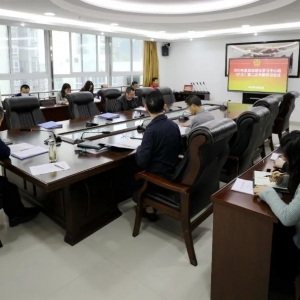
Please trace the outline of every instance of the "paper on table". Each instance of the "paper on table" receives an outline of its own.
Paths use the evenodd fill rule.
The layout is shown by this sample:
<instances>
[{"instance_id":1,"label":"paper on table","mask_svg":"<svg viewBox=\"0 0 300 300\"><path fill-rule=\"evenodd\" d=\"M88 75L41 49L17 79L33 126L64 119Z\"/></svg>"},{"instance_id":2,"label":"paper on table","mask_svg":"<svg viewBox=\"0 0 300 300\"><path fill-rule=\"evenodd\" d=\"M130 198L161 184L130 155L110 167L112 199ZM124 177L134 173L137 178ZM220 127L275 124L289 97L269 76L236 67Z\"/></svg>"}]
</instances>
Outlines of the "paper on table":
<instances>
[{"instance_id":1,"label":"paper on table","mask_svg":"<svg viewBox=\"0 0 300 300\"><path fill-rule=\"evenodd\" d=\"M248 180L244 180L237 178L231 190L238 192L244 193L247 194L254 195L253 190L253 182Z\"/></svg>"},{"instance_id":2,"label":"paper on table","mask_svg":"<svg viewBox=\"0 0 300 300\"><path fill-rule=\"evenodd\" d=\"M115 142L103 141L106 146L111 146L119 148L129 149L136 150L141 144L142 140L138 139L123 138L121 142Z\"/></svg>"},{"instance_id":3,"label":"paper on table","mask_svg":"<svg viewBox=\"0 0 300 300\"><path fill-rule=\"evenodd\" d=\"M11 156L22 160L28 158L36 156L42 154L46 153L50 150L41 147L39 146L34 146L30 144L23 143L21 144L12 145L10 146L11 152Z\"/></svg>"},{"instance_id":4,"label":"paper on table","mask_svg":"<svg viewBox=\"0 0 300 300\"><path fill-rule=\"evenodd\" d=\"M132 109L135 111L146 112L146 111L145 107L140 106L140 107Z\"/></svg>"},{"instance_id":5,"label":"paper on table","mask_svg":"<svg viewBox=\"0 0 300 300\"><path fill-rule=\"evenodd\" d=\"M268 186L277 189L283 190L287 190L287 188L279 187L274 182L270 182L270 175L272 175L272 173L271 172L255 171L254 172L254 180L255 186Z\"/></svg>"},{"instance_id":6,"label":"paper on table","mask_svg":"<svg viewBox=\"0 0 300 300\"><path fill-rule=\"evenodd\" d=\"M184 127L179 124L178 125L180 132L180 133L183 137L183 135L187 135L188 129L188 127Z\"/></svg>"},{"instance_id":7,"label":"paper on table","mask_svg":"<svg viewBox=\"0 0 300 300\"><path fill-rule=\"evenodd\" d=\"M50 122L47 122L39 124L37 125L45 129L49 129L62 128L62 124L52 121L48 121Z\"/></svg>"},{"instance_id":8,"label":"paper on table","mask_svg":"<svg viewBox=\"0 0 300 300\"><path fill-rule=\"evenodd\" d=\"M22 143L20 144L10 145L9 148L10 148L12 153L15 152L19 152L25 150L25 149L29 149L34 147L36 146L26 143Z\"/></svg>"},{"instance_id":9,"label":"paper on table","mask_svg":"<svg viewBox=\"0 0 300 300\"><path fill-rule=\"evenodd\" d=\"M64 162L60 162L45 164L37 166L30 167L31 174L34 176L41 175L54 172L62 171L70 169L69 165L66 162L62 161Z\"/></svg>"},{"instance_id":10,"label":"paper on table","mask_svg":"<svg viewBox=\"0 0 300 300\"><path fill-rule=\"evenodd\" d=\"M280 155L281 157L281 154L279 153L273 153L270 159L275 161Z\"/></svg>"}]
</instances>

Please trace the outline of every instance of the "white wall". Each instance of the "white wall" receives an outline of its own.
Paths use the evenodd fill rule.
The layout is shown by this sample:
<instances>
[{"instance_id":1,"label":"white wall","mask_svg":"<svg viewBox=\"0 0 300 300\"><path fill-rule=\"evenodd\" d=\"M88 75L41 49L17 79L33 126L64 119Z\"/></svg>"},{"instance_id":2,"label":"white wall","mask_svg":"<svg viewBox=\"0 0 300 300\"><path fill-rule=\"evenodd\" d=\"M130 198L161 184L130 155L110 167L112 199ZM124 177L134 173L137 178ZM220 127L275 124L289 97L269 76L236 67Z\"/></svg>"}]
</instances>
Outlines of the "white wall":
<instances>
[{"instance_id":1,"label":"white wall","mask_svg":"<svg viewBox=\"0 0 300 300\"><path fill-rule=\"evenodd\" d=\"M227 77L225 77L225 45L228 43L239 43L244 42L267 41L294 39L300 39L300 33L287 33L285 34L272 34L268 35L229 37L202 39L192 41L176 42L171 43L170 49L168 57L161 57L161 43L158 43L158 48L160 64L160 85L169 87L175 90L182 91L184 84L190 84L190 82L195 82L204 81L211 94L211 100L215 101L224 102L230 100L237 102L242 102L242 93L227 92ZM293 78L289 80L288 91L297 91L300 93L300 78ZM300 122L300 97L296 101L296 107L291 117L291 121Z\"/></svg>"}]
</instances>

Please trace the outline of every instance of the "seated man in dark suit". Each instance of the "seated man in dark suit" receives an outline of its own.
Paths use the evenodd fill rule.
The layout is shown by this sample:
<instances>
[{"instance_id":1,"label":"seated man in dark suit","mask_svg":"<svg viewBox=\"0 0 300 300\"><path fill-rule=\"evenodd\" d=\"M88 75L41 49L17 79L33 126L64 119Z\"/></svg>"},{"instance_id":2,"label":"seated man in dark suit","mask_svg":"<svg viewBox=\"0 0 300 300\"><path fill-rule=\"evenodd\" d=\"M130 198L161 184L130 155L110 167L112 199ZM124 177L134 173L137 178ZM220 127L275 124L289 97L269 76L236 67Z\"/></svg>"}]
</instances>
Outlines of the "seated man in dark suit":
<instances>
[{"instance_id":1,"label":"seated man in dark suit","mask_svg":"<svg viewBox=\"0 0 300 300\"><path fill-rule=\"evenodd\" d=\"M28 85L24 84L25 85L22 85L20 89L20 93L16 94L15 97L26 96L31 96L30 93L30 87Z\"/></svg>"},{"instance_id":2,"label":"seated man in dark suit","mask_svg":"<svg viewBox=\"0 0 300 300\"><path fill-rule=\"evenodd\" d=\"M117 105L116 110L119 111L125 111L133 109L138 107L138 106L135 99L135 91L132 87L128 87L126 90L125 95L121 96L117 101Z\"/></svg>"},{"instance_id":3,"label":"seated man in dark suit","mask_svg":"<svg viewBox=\"0 0 300 300\"><path fill-rule=\"evenodd\" d=\"M164 114L164 110L166 109L166 105L164 102L163 95L158 91L152 91L147 95L145 108L150 113L152 120L147 127L142 140L141 146L138 147L136 153L136 161L138 166L144 170L158 175L167 179L170 179L174 173L178 162L178 157L181 150L181 135L177 124L167 118ZM156 216L152 207L148 207L146 210L146 217L151 221L156 221Z\"/></svg>"},{"instance_id":4,"label":"seated man in dark suit","mask_svg":"<svg viewBox=\"0 0 300 300\"><path fill-rule=\"evenodd\" d=\"M0 196L3 203L3 208L5 213L9 219L9 223L10 227L14 227L22 223L28 222L36 217L39 212L39 208L25 208L21 201L18 189L16 185L9 182L6 177L0 176ZM4 160L9 158L10 154L10 149L0 138L0 160ZM0 107L0 126L2 122L4 117L4 112L2 107Z\"/></svg>"}]
</instances>

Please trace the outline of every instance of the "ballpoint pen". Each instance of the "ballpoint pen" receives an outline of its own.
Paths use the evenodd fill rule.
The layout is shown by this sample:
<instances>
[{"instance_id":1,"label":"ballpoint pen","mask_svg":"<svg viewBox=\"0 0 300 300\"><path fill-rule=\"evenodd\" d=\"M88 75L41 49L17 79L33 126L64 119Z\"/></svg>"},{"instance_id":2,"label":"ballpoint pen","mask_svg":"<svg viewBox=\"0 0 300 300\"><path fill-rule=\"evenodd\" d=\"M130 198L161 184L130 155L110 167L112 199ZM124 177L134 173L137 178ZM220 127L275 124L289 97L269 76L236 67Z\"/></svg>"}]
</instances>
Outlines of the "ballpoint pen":
<instances>
[{"instance_id":1,"label":"ballpoint pen","mask_svg":"<svg viewBox=\"0 0 300 300\"><path fill-rule=\"evenodd\" d=\"M56 164L54 166L59 168L63 170L66 170L64 168Z\"/></svg>"}]
</instances>

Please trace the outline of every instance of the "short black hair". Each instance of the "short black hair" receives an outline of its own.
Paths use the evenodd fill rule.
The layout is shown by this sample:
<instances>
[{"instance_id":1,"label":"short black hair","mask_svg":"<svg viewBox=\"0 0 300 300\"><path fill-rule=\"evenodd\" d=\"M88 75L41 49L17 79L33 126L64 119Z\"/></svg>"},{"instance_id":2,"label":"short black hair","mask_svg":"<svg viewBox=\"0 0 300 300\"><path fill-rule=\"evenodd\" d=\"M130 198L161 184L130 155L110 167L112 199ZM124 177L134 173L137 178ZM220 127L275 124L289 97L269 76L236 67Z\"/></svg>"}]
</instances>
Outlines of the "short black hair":
<instances>
[{"instance_id":1,"label":"short black hair","mask_svg":"<svg viewBox=\"0 0 300 300\"><path fill-rule=\"evenodd\" d=\"M20 90L25 89L30 89L30 87L26 84L25 84L21 86Z\"/></svg>"},{"instance_id":2,"label":"short black hair","mask_svg":"<svg viewBox=\"0 0 300 300\"><path fill-rule=\"evenodd\" d=\"M132 84L132 86L136 84L138 84L138 82L137 81L133 81Z\"/></svg>"},{"instance_id":3,"label":"short black hair","mask_svg":"<svg viewBox=\"0 0 300 300\"><path fill-rule=\"evenodd\" d=\"M4 110L2 106L0 106L0 119L3 119L4 117Z\"/></svg>"},{"instance_id":4,"label":"short black hair","mask_svg":"<svg viewBox=\"0 0 300 300\"><path fill-rule=\"evenodd\" d=\"M185 101L188 106L191 106L193 104L197 106L202 106L202 103L200 98L196 95L189 95L191 96L187 97Z\"/></svg>"},{"instance_id":5,"label":"short black hair","mask_svg":"<svg viewBox=\"0 0 300 300\"><path fill-rule=\"evenodd\" d=\"M165 104L163 96L161 92L156 90L154 90L147 94L146 99L146 104L148 109L150 113L155 114L160 113L164 111L164 106Z\"/></svg>"},{"instance_id":6,"label":"short black hair","mask_svg":"<svg viewBox=\"0 0 300 300\"><path fill-rule=\"evenodd\" d=\"M128 95L131 91L135 91L133 87L129 86L131 87L127 87L126 89L126 93L128 93Z\"/></svg>"},{"instance_id":7,"label":"short black hair","mask_svg":"<svg viewBox=\"0 0 300 300\"><path fill-rule=\"evenodd\" d=\"M299 130L295 130L291 132L282 137L280 141L280 146L281 148L285 148L291 141L296 139L299 138L300 138L300 132Z\"/></svg>"},{"instance_id":8,"label":"short black hair","mask_svg":"<svg viewBox=\"0 0 300 300\"><path fill-rule=\"evenodd\" d=\"M153 77L152 80L152 84L155 80L159 80L158 79L157 77Z\"/></svg>"}]
</instances>

